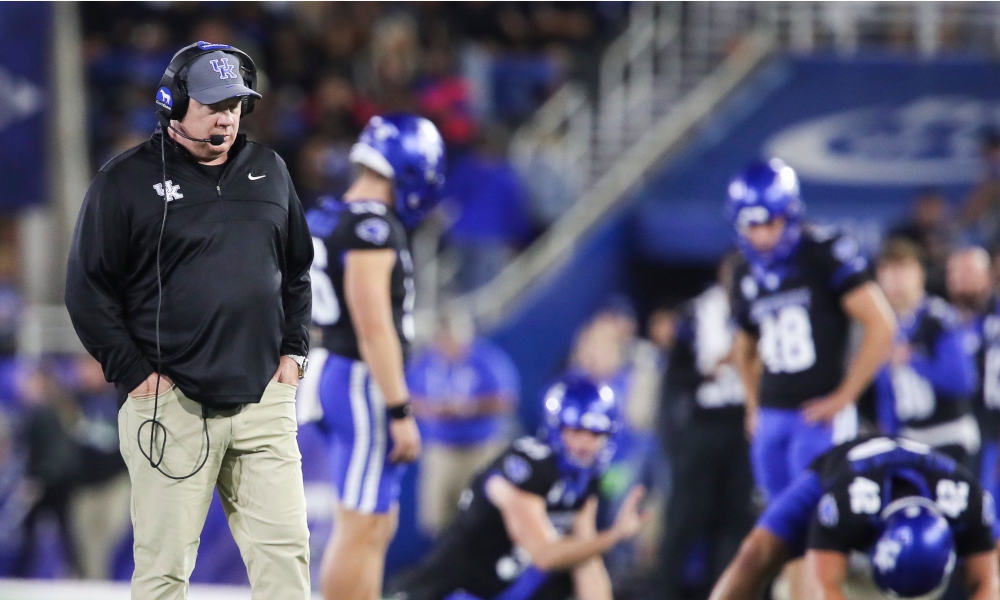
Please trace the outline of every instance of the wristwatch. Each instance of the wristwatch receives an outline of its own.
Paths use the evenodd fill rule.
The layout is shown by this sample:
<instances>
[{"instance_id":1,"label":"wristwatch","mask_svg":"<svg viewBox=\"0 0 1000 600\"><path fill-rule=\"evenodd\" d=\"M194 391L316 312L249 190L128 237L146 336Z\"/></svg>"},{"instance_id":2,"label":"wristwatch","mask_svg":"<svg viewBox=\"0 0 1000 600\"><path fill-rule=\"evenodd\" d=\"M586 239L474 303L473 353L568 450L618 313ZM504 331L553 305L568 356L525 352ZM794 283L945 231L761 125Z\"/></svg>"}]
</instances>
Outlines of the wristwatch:
<instances>
[{"instance_id":1,"label":"wristwatch","mask_svg":"<svg viewBox=\"0 0 1000 600\"><path fill-rule=\"evenodd\" d=\"M286 355L290 358L298 365L298 377L300 380L304 378L307 371L309 362L307 357L299 355Z\"/></svg>"}]
</instances>

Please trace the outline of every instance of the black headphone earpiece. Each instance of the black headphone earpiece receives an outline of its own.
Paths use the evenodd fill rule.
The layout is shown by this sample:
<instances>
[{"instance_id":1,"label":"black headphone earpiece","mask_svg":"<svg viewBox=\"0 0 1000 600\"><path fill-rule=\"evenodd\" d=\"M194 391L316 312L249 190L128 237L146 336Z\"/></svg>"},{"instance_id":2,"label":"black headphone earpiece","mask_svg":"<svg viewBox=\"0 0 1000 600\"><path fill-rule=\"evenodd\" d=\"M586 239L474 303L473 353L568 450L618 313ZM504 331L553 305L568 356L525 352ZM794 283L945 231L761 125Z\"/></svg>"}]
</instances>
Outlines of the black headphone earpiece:
<instances>
[{"instance_id":1,"label":"black headphone earpiece","mask_svg":"<svg viewBox=\"0 0 1000 600\"><path fill-rule=\"evenodd\" d=\"M216 51L221 51L237 56L240 60L241 77L245 86L257 92L257 69L251 57L237 48L224 44L216 44L200 41L178 51L171 60L160 81L156 96L157 112L165 117L167 121L174 120L182 120L188 109L190 99L186 84L186 70L192 61L200 56ZM242 100L242 117L251 114L255 108L256 96L245 96Z\"/></svg>"}]
</instances>

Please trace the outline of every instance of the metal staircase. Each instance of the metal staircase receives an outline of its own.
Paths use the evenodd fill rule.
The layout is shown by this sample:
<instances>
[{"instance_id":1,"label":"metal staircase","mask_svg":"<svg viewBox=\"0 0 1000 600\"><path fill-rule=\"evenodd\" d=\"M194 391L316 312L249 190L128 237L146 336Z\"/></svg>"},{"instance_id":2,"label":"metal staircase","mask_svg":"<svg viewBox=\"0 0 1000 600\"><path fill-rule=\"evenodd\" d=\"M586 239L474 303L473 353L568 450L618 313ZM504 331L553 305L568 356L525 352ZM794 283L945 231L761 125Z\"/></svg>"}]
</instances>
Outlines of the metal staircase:
<instances>
[{"instance_id":1,"label":"metal staircase","mask_svg":"<svg viewBox=\"0 0 1000 600\"><path fill-rule=\"evenodd\" d=\"M955 50L995 54L1000 46L1000 3L988 2L637 2L632 4L628 28L608 48L600 63L596 90L587 90L580 83L568 82L511 138L510 159L523 174L542 171L560 174L577 199L574 205L535 243L486 286L455 300L488 327L516 308L518 297L563 261L598 219L618 205L652 168L683 146L684 141L754 70L776 52L803 54L820 51L849 55L868 47L926 57Z\"/></svg>"}]
</instances>

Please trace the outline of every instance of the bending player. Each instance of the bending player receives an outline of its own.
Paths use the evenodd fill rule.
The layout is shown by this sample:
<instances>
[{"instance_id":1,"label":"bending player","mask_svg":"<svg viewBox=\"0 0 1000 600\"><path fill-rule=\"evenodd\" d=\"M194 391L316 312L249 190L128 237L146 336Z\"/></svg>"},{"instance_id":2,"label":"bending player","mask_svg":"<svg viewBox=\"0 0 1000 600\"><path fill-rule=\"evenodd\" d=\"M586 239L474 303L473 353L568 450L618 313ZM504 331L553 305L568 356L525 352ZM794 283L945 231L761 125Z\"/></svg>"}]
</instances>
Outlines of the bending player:
<instances>
[{"instance_id":1,"label":"bending player","mask_svg":"<svg viewBox=\"0 0 1000 600\"><path fill-rule=\"evenodd\" d=\"M401 600L440 600L460 590L479 598L510 600L563 600L574 596L579 600L612 600L610 581L601 556L619 541L635 536L645 518L637 511L643 492L641 488L633 489L623 504L611 528L598 532L595 525L598 479L615 450L609 439L618 427L618 411L612 391L606 386L597 386L581 376L571 376L551 387L545 398L545 434L540 438L527 437L516 440L504 453L474 479L469 489L464 492L459 516L444 533L435 549L425 562L395 585Z\"/></svg>"},{"instance_id":2,"label":"bending player","mask_svg":"<svg viewBox=\"0 0 1000 600\"><path fill-rule=\"evenodd\" d=\"M950 458L932 451L928 446L900 438L876 437L840 445L819 457L784 493L772 502L712 591L710 600L754 600L786 561L805 554L811 576L818 582L823 600L838 600L850 596L874 598L872 584L892 598L937 598L944 592L957 561L972 600L995 600L1000 592L996 543L998 535L993 497L981 489L974 476ZM856 594L844 593L843 586L848 577L849 556L853 552L867 553L872 577L865 576Z\"/></svg>"},{"instance_id":3,"label":"bending player","mask_svg":"<svg viewBox=\"0 0 1000 600\"><path fill-rule=\"evenodd\" d=\"M321 427L329 434L332 472L338 497L335 513L335 527L321 564L321 590L328 600L375 600L380 597L386 550L397 529L401 470L420 455L420 436L410 409L403 368L405 354L413 332L413 279L405 227L414 227L437 202L444 175L444 145L436 128L426 119L404 114L372 118L349 154L359 173L341 201L329 199L307 215L316 254L311 272L313 291L313 322L322 328L322 346L329 353L318 380Z\"/></svg>"}]
</instances>

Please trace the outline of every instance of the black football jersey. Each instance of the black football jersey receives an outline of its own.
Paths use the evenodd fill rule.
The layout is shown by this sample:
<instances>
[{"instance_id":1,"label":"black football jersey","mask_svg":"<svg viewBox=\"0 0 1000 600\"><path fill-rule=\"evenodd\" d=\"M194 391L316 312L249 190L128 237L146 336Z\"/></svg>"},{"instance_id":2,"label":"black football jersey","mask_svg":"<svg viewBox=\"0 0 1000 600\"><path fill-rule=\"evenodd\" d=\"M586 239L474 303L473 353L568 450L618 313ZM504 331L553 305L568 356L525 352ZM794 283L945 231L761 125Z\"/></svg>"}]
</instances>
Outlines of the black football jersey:
<instances>
[{"instance_id":1,"label":"black football jersey","mask_svg":"<svg viewBox=\"0 0 1000 600\"><path fill-rule=\"evenodd\" d=\"M781 266L757 273L745 260L737 267L732 298L733 317L742 329L759 338L758 351L765 367L760 384L759 400L761 407L798 408L803 402L832 393L844 377L850 320L840 304L844 295L872 279L866 259L860 255L856 241L826 228L808 226L803 228L801 241L792 256Z\"/></svg>"},{"instance_id":2,"label":"black football jersey","mask_svg":"<svg viewBox=\"0 0 1000 600\"><path fill-rule=\"evenodd\" d=\"M347 251L391 249L396 251L398 257L391 274L390 292L394 322L405 356L413 335L413 317L414 297L413 266L409 251L406 230L393 211L382 203L369 201L347 203L328 198L306 215L314 245L314 259L311 270L313 300L312 311L312 322L322 330L322 346L334 354L357 360L361 359L352 319L344 298L344 262Z\"/></svg>"},{"instance_id":3,"label":"black football jersey","mask_svg":"<svg viewBox=\"0 0 1000 600\"><path fill-rule=\"evenodd\" d=\"M949 457L931 451L928 446L900 438L876 437L856 440L836 447L816 459L810 469L819 475L825 492L818 504L810 526L808 548L846 553L870 550L880 533L880 512L894 500L904 496L921 495L933 501L952 527L957 555L961 557L991 550L994 546L995 508L992 497L981 489L976 477Z\"/></svg>"},{"instance_id":4,"label":"black football jersey","mask_svg":"<svg viewBox=\"0 0 1000 600\"><path fill-rule=\"evenodd\" d=\"M410 597L424 599L441 599L460 588L480 598L492 598L516 581L530 565L530 558L524 550L514 546L508 534L501 514L485 494L485 482L497 474L524 491L545 498L549 518L560 534L568 534L578 512L589 497L598 494L598 483L596 477L576 482L565 479L557 465L556 456L548 445L534 437L524 437L515 441L496 459L474 478L470 486L462 495L459 514L445 532L427 560L398 587Z\"/></svg>"}]
</instances>

